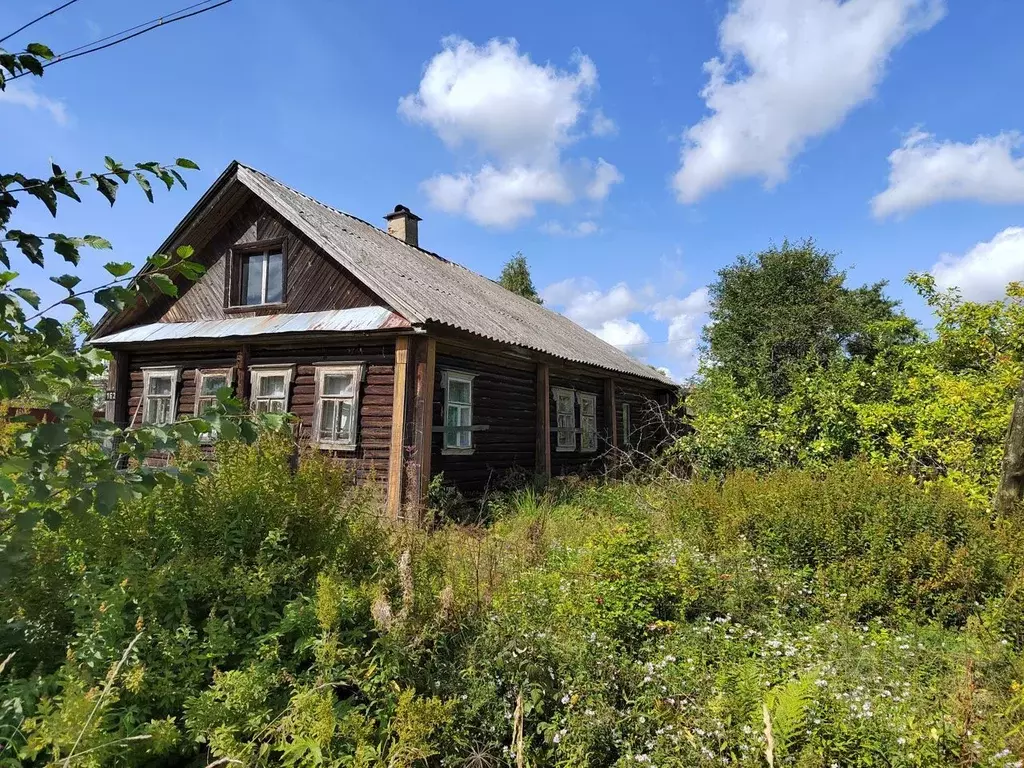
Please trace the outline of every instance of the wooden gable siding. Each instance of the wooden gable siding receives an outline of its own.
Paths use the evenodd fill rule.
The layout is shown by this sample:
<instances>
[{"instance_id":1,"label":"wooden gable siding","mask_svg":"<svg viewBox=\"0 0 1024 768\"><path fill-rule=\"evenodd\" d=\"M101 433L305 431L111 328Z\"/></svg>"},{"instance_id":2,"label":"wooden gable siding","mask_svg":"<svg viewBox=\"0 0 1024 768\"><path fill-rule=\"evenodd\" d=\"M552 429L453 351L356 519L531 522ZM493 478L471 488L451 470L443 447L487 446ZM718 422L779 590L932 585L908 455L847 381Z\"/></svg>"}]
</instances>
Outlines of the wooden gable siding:
<instances>
[{"instance_id":1,"label":"wooden gable siding","mask_svg":"<svg viewBox=\"0 0 1024 768\"><path fill-rule=\"evenodd\" d=\"M253 197L230 217L196 257L207 269L206 274L194 283L184 283L179 286L180 296L176 300L165 299L155 302L134 324L154 322L181 322L255 316L285 312L296 313L379 305L384 304L359 282L264 203ZM226 308L227 278L232 247L272 240L283 240L286 257L285 288L285 306L246 309Z\"/></svg>"},{"instance_id":2,"label":"wooden gable siding","mask_svg":"<svg viewBox=\"0 0 1024 768\"><path fill-rule=\"evenodd\" d=\"M574 368L552 366L550 370L550 392L551 461L552 475L585 474L600 470L604 465L604 455L608 448L606 421L604 413L604 379L580 373ZM578 430L576 436L576 449L572 451L558 451L557 446L557 410L553 392L556 387L596 395L596 414L598 441L597 452L585 453L580 450L580 435ZM576 428L580 428L579 407L578 402L574 402Z\"/></svg>"},{"instance_id":3,"label":"wooden gable siding","mask_svg":"<svg viewBox=\"0 0 1024 768\"><path fill-rule=\"evenodd\" d=\"M454 485L467 495L476 495L504 484L514 472L533 473L535 465L536 439L536 365L500 355L437 343L433 425L443 427L445 392L442 386L442 375L447 369L475 374L473 381L473 424L488 429L473 432L473 453L468 455L446 454L443 449L443 433L434 432L431 442L432 450L431 467L433 476L443 472L444 481Z\"/></svg>"},{"instance_id":4,"label":"wooden gable siding","mask_svg":"<svg viewBox=\"0 0 1024 768\"><path fill-rule=\"evenodd\" d=\"M333 460L351 466L360 479L372 478L383 483L387 482L392 412L394 369L394 343L359 345L325 345L303 348L299 346L286 350L279 347L251 347L249 365L272 364L295 365L295 372L289 397L289 409L299 420L296 431L300 444L307 444L311 439L315 408L315 364L320 363L364 363L367 369L361 385L357 449L353 451L330 451ZM130 384L127 417L137 425L142 422L143 367L176 366L180 368L177 412L180 417L194 414L197 370L231 367L236 364L239 349L224 347L210 350L175 352L167 349L157 352L133 353L130 362ZM237 392L239 383L236 371L235 386Z\"/></svg>"}]
</instances>

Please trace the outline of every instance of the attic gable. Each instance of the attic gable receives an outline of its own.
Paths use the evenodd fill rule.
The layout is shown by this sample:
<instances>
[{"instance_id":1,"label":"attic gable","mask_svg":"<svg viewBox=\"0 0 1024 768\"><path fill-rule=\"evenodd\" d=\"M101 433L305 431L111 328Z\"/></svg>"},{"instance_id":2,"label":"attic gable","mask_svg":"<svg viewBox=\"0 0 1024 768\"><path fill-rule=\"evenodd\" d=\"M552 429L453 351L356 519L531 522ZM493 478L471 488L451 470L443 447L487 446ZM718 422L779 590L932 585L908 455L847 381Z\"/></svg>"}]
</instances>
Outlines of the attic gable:
<instances>
[{"instance_id":1,"label":"attic gable","mask_svg":"<svg viewBox=\"0 0 1024 768\"><path fill-rule=\"evenodd\" d=\"M195 260L206 268L206 273L195 282L181 281L178 298L160 297L150 304L105 317L97 327L97 335L105 335L131 327L153 323L176 323L256 317L271 314L291 314L381 306L385 303L270 206L247 188L233 180L226 180L223 191L207 200L200 209L193 209L162 248L162 252L171 251L185 243L195 248ZM265 305L245 305L239 301L240 260L259 250L264 245L280 250L285 266L283 281L283 301Z\"/></svg>"}]
</instances>

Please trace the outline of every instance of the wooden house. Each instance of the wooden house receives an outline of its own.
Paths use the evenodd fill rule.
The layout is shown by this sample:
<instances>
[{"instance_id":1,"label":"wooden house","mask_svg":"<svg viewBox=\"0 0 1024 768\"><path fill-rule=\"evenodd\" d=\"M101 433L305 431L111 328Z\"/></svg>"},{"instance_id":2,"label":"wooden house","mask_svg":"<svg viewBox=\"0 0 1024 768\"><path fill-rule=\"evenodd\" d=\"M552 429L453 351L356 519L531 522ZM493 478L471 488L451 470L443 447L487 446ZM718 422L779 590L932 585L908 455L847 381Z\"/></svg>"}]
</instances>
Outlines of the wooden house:
<instances>
[{"instance_id":1,"label":"wooden house","mask_svg":"<svg viewBox=\"0 0 1024 768\"><path fill-rule=\"evenodd\" d=\"M600 465L610 449L651 443L658 431L646 403L668 404L678 389L661 373L598 338L560 314L510 292L494 282L419 246L418 217L401 205L386 216L387 231L317 201L252 168L233 161L169 236L160 253L188 244L208 270L197 282L181 282L178 295L103 316L90 343L114 352L108 387L108 417L119 424L166 423L185 415L200 414L225 384L257 411L287 411L298 417L297 437L386 484L389 510L395 515L421 506L431 477L438 473L469 496L480 492L516 469L547 475L573 473Z\"/></svg>"}]
</instances>

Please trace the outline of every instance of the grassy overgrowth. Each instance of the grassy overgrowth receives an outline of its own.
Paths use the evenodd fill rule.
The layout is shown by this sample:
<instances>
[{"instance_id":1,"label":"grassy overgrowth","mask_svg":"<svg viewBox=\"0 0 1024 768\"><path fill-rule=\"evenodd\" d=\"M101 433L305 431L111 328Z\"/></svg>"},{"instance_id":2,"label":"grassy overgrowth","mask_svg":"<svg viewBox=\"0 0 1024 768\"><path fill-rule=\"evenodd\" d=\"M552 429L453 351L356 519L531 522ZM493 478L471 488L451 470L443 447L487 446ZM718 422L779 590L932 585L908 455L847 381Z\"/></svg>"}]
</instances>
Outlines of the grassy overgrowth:
<instances>
[{"instance_id":1,"label":"grassy overgrowth","mask_svg":"<svg viewBox=\"0 0 1024 768\"><path fill-rule=\"evenodd\" d=\"M496 503L490 527L446 527L431 533L391 527L377 517L378 499L314 455L289 474L287 446L268 439L253 447L224 446L217 472L192 486L175 486L106 517L87 516L57 530L37 529L31 560L20 563L0 602L5 620L0 651L16 652L0 675L0 764L204 765L229 758L247 765L656 766L748 765L851 766L1018 765L1024 746L1023 532L1016 520L996 520L958 496L853 463L819 474L803 471L732 475L722 483L661 481L603 486L565 485L512 495Z\"/></svg>"}]
</instances>

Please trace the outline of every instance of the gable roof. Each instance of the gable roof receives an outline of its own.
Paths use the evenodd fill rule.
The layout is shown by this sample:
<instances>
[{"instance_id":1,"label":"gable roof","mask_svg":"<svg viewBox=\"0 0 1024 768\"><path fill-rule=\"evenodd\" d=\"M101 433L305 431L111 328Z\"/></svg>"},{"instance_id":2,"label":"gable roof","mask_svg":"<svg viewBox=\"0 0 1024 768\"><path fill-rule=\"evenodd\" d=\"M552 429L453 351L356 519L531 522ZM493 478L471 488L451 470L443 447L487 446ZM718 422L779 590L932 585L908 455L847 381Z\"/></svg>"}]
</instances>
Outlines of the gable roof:
<instances>
[{"instance_id":1,"label":"gable roof","mask_svg":"<svg viewBox=\"0 0 1024 768\"><path fill-rule=\"evenodd\" d=\"M360 219L330 207L287 186L264 173L234 161L176 229L160 251L164 251L223 186L236 181L256 195L414 325L436 323L499 342L529 349L568 361L644 378L671 387L677 386L664 375L604 341L562 315L507 290L495 282L431 252L415 247ZM106 316L96 327L105 329L110 318Z\"/></svg>"}]
</instances>

